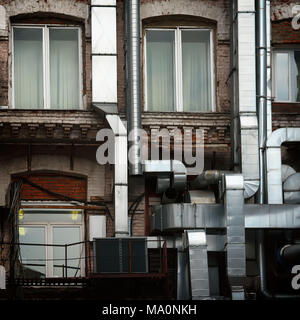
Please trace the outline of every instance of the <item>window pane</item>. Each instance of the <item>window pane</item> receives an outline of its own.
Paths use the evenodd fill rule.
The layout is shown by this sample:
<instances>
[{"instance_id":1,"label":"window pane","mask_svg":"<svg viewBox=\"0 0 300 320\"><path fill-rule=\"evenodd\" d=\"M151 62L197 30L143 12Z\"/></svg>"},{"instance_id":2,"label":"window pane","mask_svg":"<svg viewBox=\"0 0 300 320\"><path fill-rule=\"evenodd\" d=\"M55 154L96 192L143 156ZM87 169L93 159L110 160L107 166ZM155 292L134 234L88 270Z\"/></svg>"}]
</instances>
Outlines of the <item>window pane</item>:
<instances>
[{"instance_id":1,"label":"window pane","mask_svg":"<svg viewBox=\"0 0 300 320\"><path fill-rule=\"evenodd\" d=\"M32 28L14 28L14 102L15 108L30 109L38 109L43 108L43 34L42 29Z\"/></svg>"},{"instance_id":2,"label":"window pane","mask_svg":"<svg viewBox=\"0 0 300 320\"><path fill-rule=\"evenodd\" d=\"M147 59L147 105L149 111L174 111L174 45L175 35L174 31L160 31L147 31L147 53L146 51Z\"/></svg>"},{"instance_id":3,"label":"window pane","mask_svg":"<svg viewBox=\"0 0 300 320\"><path fill-rule=\"evenodd\" d=\"M20 252L22 267L20 270L20 275L28 278L38 278L45 277L46 273L46 247L40 246L20 245ZM45 244L45 227L23 226L19 226L19 242L24 243Z\"/></svg>"},{"instance_id":4,"label":"window pane","mask_svg":"<svg viewBox=\"0 0 300 320\"><path fill-rule=\"evenodd\" d=\"M291 67L292 87L292 101L295 102L300 102L300 57L300 51L294 51L291 53L292 59L291 63L292 63Z\"/></svg>"},{"instance_id":5,"label":"window pane","mask_svg":"<svg viewBox=\"0 0 300 320\"><path fill-rule=\"evenodd\" d=\"M36 211L30 211L24 210L24 214L20 217L19 218L20 222L27 222L25 223L32 222L37 222L50 223L57 222L76 223L80 223L82 220L82 214L80 210L68 211L61 211L57 210L53 211L46 211L42 212Z\"/></svg>"},{"instance_id":6,"label":"window pane","mask_svg":"<svg viewBox=\"0 0 300 320\"><path fill-rule=\"evenodd\" d=\"M78 44L78 30L74 29L49 29L50 45L50 79L51 101L51 109L74 109L79 108L79 67Z\"/></svg>"},{"instance_id":7,"label":"window pane","mask_svg":"<svg viewBox=\"0 0 300 320\"><path fill-rule=\"evenodd\" d=\"M60 227L53 227L53 244L69 244L73 243L80 242L80 227ZM68 265L67 274L68 277L81 276L80 270L81 260L80 258L82 245L74 245L68 247L67 252L67 267ZM65 266L65 247L53 247L53 259L54 257L53 266L53 276L63 277L63 266Z\"/></svg>"},{"instance_id":8,"label":"window pane","mask_svg":"<svg viewBox=\"0 0 300 320\"><path fill-rule=\"evenodd\" d=\"M276 100L279 101L289 101L289 54L287 53L276 53Z\"/></svg>"},{"instance_id":9,"label":"window pane","mask_svg":"<svg viewBox=\"0 0 300 320\"><path fill-rule=\"evenodd\" d=\"M192 30L194 31L182 31L182 50L183 94L183 111L207 111L211 110L211 73L210 40L210 31Z\"/></svg>"}]
</instances>

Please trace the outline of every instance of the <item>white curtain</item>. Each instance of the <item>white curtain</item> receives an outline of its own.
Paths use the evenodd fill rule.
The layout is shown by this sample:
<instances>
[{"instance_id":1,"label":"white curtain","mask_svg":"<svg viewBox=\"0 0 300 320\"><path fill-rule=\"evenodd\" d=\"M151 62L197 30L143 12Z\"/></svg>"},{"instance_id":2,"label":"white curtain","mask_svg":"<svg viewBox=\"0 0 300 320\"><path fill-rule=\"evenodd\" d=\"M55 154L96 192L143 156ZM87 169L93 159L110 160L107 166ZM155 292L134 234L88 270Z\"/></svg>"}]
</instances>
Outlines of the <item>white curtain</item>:
<instances>
[{"instance_id":1,"label":"white curtain","mask_svg":"<svg viewBox=\"0 0 300 320\"><path fill-rule=\"evenodd\" d=\"M211 70L210 47L210 31L191 30L193 31L182 31L182 59L183 107L183 111L210 111L212 106L211 105Z\"/></svg>"},{"instance_id":2,"label":"white curtain","mask_svg":"<svg viewBox=\"0 0 300 320\"><path fill-rule=\"evenodd\" d=\"M276 100L279 101L289 101L289 53L276 53Z\"/></svg>"},{"instance_id":3,"label":"white curtain","mask_svg":"<svg viewBox=\"0 0 300 320\"><path fill-rule=\"evenodd\" d=\"M79 109L79 80L78 45L78 30L74 29L49 29L50 45L50 85L51 105L51 109Z\"/></svg>"},{"instance_id":4,"label":"white curtain","mask_svg":"<svg viewBox=\"0 0 300 320\"><path fill-rule=\"evenodd\" d=\"M174 100L174 63L175 65L174 56L174 31L152 31L147 31L147 53L146 51L147 59L147 106L149 111L175 111Z\"/></svg>"},{"instance_id":5,"label":"white curtain","mask_svg":"<svg viewBox=\"0 0 300 320\"><path fill-rule=\"evenodd\" d=\"M294 51L293 53L295 66L294 69L295 88L294 92L295 92L294 96L294 100L292 101L299 102L300 102L300 51Z\"/></svg>"},{"instance_id":6,"label":"white curtain","mask_svg":"<svg viewBox=\"0 0 300 320\"><path fill-rule=\"evenodd\" d=\"M30 109L40 109L44 107L43 80L43 34L42 29L34 28L14 28L14 102L15 108Z\"/></svg>"}]
</instances>

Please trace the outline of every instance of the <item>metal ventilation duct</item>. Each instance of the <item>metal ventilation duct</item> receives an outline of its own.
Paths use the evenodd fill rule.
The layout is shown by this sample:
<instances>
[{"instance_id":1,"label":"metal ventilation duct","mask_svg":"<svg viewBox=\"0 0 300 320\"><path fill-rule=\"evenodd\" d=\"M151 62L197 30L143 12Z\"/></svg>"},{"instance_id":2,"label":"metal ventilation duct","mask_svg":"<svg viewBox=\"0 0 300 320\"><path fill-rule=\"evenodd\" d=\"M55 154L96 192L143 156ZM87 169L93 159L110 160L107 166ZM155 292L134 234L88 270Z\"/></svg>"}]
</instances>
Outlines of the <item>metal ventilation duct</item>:
<instances>
[{"instance_id":1,"label":"metal ventilation duct","mask_svg":"<svg viewBox=\"0 0 300 320\"><path fill-rule=\"evenodd\" d=\"M245 227L244 204L243 192L244 190L243 175L225 175L223 181L225 191L224 196L224 206L227 228L227 243L226 248L227 256L227 272L229 283L231 287L233 300L244 300L244 279L246 275L246 260L245 237Z\"/></svg>"},{"instance_id":2,"label":"metal ventilation duct","mask_svg":"<svg viewBox=\"0 0 300 320\"><path fill-rule=\"evenodd\" d=\"M266 18L266 0L257 0L256 8L257 12L258 36L257 50L258 50L257 72L258 78L257 95L258 99L257 104L258 120L259 130L258 128L259 152L259 176L260 182L258 198L260 204L265 203L265 188L266 184L265 180L265 148L267 136L267 68L267 41Z\"/></svg>"},{"instance_id":3,"label":"metal ventilation duct","mask_svg":"<svg viewBox=\"0 0 300 320\"><path fill-rule=\"evenodd\" d=\"M110 112L116 112L113 114L106 114L106 107L93 106L95 110L102 115L105 114L106 119L110 126L114 134L114 197L115 219L115 236L118 237L125 236L129 234L128 225L128 170L127 147L127 130L124 124L117 113L116 115L117 110L115 106ZM97 134L96 140L99 141Z\"/></svg>"},{"instance_id":4,"label":"metal ventilation duct","mask_svg":"<svg viewBox=\"0 0 300 320\"><path fill-rule=\"evenodd\" d=\"M158 177L158 183L157 191L163 192L169 187L173 188L181 191L185 189L187 181L187 170L184 164L177 160L145 160L143 164L143 170L144 174L152 174ZM170 178L172 174L172 179Z\"/></svg>"},{"instance_id":5,"label":"metal ventilation duct","mask_svg":"<svg viewBox=\"0 0 300 320\"><path fill-rule=\"evenodd\" d=\"M184 203L186 204L171 204L155 206L151 217L151 232L159 232L180 231L190 229L210 229L226 228L227 224L225 219L224 208L222 204L199 204L195 205ZM283 205L269 205L249 204L244 206L245 224L245 228L254 229L267 229L271 228L286 229L295 229L300 228L300 205L287 204Z\"/></svg>"},{"instance_id":6,"label":"metal ventilation duct","mask_svg":"<svg viewBox=\"0 0 300 320\"><path fill-rule=\"evenodd\" d=\"M273 204L282 204L283 202L282 182L281 155L281 147L282 143L287 142L300 142L300 128L281 128L272 132L267 141L266 149L267 165L267 187L268 203Z\"/></svg>"},{"instance_id":7,"label":"metal ventilation duct","mask_svg":"<svg viewBox=\"0 0 300 320\"><path fill-rule=\"evenodd\" d=\"M126 15L125 13L126 21L126 57L127 85L126 89L127 99L128 123L128 131L130 135L129 145L131 157L130 155L129 173L132 175L142 175L142 168L140 151L141 143L139 139L139 131L141 128L141 98L140 75L140 0L126 0L125 5Z\"/></svg>"},{"instance_id":8,"label":"metal ventilation duct","mask_svg":"<svg viewBox=\"0 0 300 320\"><path fill-rule=\"evenodd\" d=\"M258 126L256 110L256 79L254 71L256 66L255 37L255 0L246 1L240 0L232 1L232 43L231 47L232 89L233 93L232 106L232 119L233 127L232 131L233 141L233 150L235 171L239 171L243 173L244 179L244 197L249 198L255 194L258 189L259 183L258 150Z\"/></svg>"},{"instance_id":9,"label":"metal ventilation duct","mask_svg":"<svg viewBox=\"0 0 300 320\"><path fill-rule=\"evenodd\" d=\"M189 257L189 266L191 295L193 300L200 300L209 298L210 294L209 282L208 263L207 248L206 235L205 230L189 230L184 233L184 246L188 249Z\"/></svg>"},{"instance_id":10,"label":"metal ventilation duct","mask_svg":"<svg viewBox=\"0 0 300 320\"><path fill-rule=\"evenodd\" d=\"M300 203L300 173L294 173L287 178L283 185L284 197L284 203Z\"/></svg>"},{"instance_id":11,"label":"metal ventilation duct","mask_svg":"<svg viewBox=\"0 0 300 320\"><path fill-rule=\"evenodd\" d=\"M290 166L288 165L284 165L284 163L281 167L281 173L282 179L282 183L284 183L288 177L297 172Z\"/></svg>"}]
</instances>

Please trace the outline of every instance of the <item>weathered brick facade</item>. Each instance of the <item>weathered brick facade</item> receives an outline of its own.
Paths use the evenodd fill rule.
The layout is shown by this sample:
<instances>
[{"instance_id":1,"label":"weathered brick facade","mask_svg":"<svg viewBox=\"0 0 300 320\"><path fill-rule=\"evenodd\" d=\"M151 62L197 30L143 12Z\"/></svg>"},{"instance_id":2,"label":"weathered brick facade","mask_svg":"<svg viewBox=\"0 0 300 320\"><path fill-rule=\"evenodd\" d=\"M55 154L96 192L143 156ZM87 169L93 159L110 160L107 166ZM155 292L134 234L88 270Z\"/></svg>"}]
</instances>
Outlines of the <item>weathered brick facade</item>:
<instances>
[{"instance_id":1,"label":"weathered brick facade","mask_svg":"<svg viewBox=\"0 0 300 320\"><path fill-rule=\"evenodd\" d=\"M0 0L0 159L0 207L7 207L8 189L11 182L18 176L25 176L35 183L54 192L85 201L103 201L114 218L114 164L99 165L96 160L96 150L100 143L96 141L97 132L102 128L110 127L104 117L96 113L92 106L92 53L90 0ZM148 134L161 129L203 129L205 149L204 169L232 170L230 129L232 125L231 121L230 62L230 0L140 0L141 17L140 26L141 74L142 126ZM14 110L12 104L12 23L75 24L82 29L82 92L83 108L79 110ZM196 113L188 112L153 112L145 111L144 82L144 36L146 27L177 26L204 26L213 30L213 43L216 111L210 112ZM129 177L128 206L132 204L138 196L145 193L135 212L128 213L133 219L133 236L144 236L149 234L149 217L151 206L161 200L146 177ZM272 47L292 47L300 43L300 30L292 29L293 7L299 1L283 0L271 0ZM126 93L125 31L124 0L116 0L117 22L117 93L119 114L122 119L126 120ZM291 104L287 103L283 104L273 103L273 129L300 126L299 103ZM106 215L106 235L110 237L114 236L114 222L101 207L95 209L85 206L85 238L88 239L88 215ZM20 199L41 201L58 200L46 193L24 184ZM285 148L284 161L291 164L297 150ZM7 234L4 239L10 239Z\"/></svg>"}]
</instances>

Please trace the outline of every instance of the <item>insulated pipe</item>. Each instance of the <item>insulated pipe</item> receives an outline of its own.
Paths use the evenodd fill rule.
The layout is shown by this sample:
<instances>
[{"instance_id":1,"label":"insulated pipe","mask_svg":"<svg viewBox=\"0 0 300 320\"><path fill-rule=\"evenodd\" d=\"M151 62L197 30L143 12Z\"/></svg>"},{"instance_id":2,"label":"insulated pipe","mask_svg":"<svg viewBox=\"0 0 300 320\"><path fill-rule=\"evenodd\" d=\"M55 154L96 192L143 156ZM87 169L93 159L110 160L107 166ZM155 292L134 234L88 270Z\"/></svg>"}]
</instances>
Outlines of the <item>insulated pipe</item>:
<instances>
[{"instance_id":1,"label":"insulated pipe","mask_svg":"<svg viewBox=\"0 0 300 320\"><path fill-rule=\"evenodd\" d=\"M265 255L266 257L264 242L264 234L263 230L258 230L258 258L260 277L260 291L263 296L268 299L300 299L300 295L296 295L278 294L272 295L269 291L267 287L266 266L266 262Z\"/></svg>"},{"instance_id":2,"label":"insulated pipe","mask_svg":"<svg viewBox=\"0 0 300 320\"><path fill-rule=\"evenodd\" d=\"M287 263L295 265L300 263L300 244L295 244L293 245L287 245L283 247L280 251L280 254L281 260Z\"/></svg>"},{"instance_id":3,"label":"insulated pipe","mask_svg":"<svg viewBox=\"0 0 300 320\"><path fill-rule=\"evenodd\" d=\"M130 135L129 146L130 150L129 173L132 175L142 175L141 152L141 142L139 136L139 131L141 127L141 99L140 76L140 0L125 0L126 20L126 33L127 31L126 40L127 50L126 54L127 68L127 86L126 90L127 98L128 122L128 132Z\"/></svg>"},{"instance_id":4,"label":"insulated pipe","mask_svg":"<svg viewBox=\"0 0 300 320\"><path fill-rule=\"evenodd\" d=\"M264 152L266 143L267 133L267 102L266 98L267 94L267 53L266 24L266 0L257 0L257 13L258 33L258 69L257 67L258 75L258 90L257 94L258 102L258 125L259 155L259 174L260 182L258 198L259 203L262 204L265 202L265 169Z\"/></svg>"},{"instance_id":5,"label":"insulated pipe","mask_svg":"<svg viewBox=\"0 0 300 320\"><path fill-rule=\"evenodd\" d=\"M197 178L190 182L190 185L193 187L202 188L207 187L207 186L212 184L216 184L222 179L222 175L226 173L233 173L229 171L211 170L205 170L207 171L203 171L199 176L198 174Z\"/></svg>"}]
</instances>

